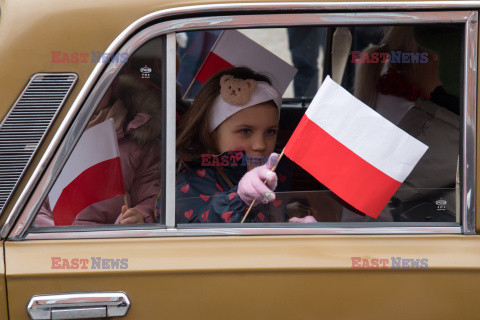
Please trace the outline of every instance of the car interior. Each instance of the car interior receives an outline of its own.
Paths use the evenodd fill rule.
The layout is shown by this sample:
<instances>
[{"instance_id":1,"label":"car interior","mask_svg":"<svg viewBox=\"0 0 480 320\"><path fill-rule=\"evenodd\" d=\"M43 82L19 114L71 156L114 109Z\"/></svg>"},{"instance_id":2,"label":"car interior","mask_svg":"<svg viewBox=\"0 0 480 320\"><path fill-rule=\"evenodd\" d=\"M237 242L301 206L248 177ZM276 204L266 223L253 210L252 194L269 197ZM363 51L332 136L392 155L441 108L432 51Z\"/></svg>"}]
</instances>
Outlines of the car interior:
<instances>
[{"instance_id":1,"label":"car interior","mask_svg":"<svg viewBox=\"0 0 480 320\"><path fill-rule=\"evenodd\" d=\"M434 25L423 28L416 26L362 26L344 27L329 26L323 27L311 26L265 29L240 29L238 30L298 69L298 73L283 97L277 141L275 151L280 153L305 113L317 90L325 77L329 76L352 94L358 96L359 86L357 76L361 69L375 66L380 67L380 80L389 75L390 69L400 70L397 75L410 68L417 77L423 62L415 59L427 51L435 61L448 55L459 61L455 65L461 66L461 51L443 53L439 50L449 51L449 47L444 44L439 47L422 38L428 38L432 32L442 31L446 27ZM276 197L284 204L279 208L271 204L267 222L286 222L293 217L313 216L317 222L460 222L459 203L459 124L461 94L454 98L450 93L452 106L439 106L446 115L441 119L434 113L417 109L418 114L407 115L397 125L414 136L424 134L434 152L425 163L417 165L418 169L402 186L377 219L367 216L342 200L306 171L285 156L278 166L277 171L280 180L286 180L289 188L276 190ZM185 111L189 107L202 85L194 78L223 30L201 30L177 33L177 114ZM128 74L147 84L142 94L151 93L161 99L162 81L162 42L160 37L149 41L135 52L119 74ZM382 56L368 53L373 48L385 46L386 40L409 38L431 48L424 48L418 44L400 49L404 51L384 50L388 57L385 61L379 61ZM445 32L452 34L453 39L461 39L463 32L461 26L449 25ZM418 127L428 122L442 128L419 134ZM108 92L111 101L118 93L118 75ZM460 69L447 71L458 88ZM440 144L445 133L451 137L450 146L446 148ZM400 58L406 61L394 61L396 52L408 54ZM441 87L442 82L438 81L430 84L427 88ZM386 96L399 94L387 86ZM421 118L425 121L421 124L416 123ZM431 176L444 177L436 180ZM394 81L392 87L399 89ZM398 96L406 96L403 91ZM390 34L400 32L397 36Z\"/></svg>"}]
</instances>

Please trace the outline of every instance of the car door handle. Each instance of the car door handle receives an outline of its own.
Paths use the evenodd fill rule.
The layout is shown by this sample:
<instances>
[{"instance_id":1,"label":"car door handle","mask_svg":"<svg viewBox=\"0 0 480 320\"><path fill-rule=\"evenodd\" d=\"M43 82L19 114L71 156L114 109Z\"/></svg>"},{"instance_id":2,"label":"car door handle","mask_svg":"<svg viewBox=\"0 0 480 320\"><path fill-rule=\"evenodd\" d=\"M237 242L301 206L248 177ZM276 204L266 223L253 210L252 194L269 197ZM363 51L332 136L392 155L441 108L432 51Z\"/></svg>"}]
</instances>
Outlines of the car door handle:
<instances>
[{"instance_id":1,"label":"car door handle","mask_svg":"<svg viewBox=\"0 0 480 320\"><path fill-rule=\"evenodd\" d=\"M31 319L81 319L109 317L118 317L126 315L130 306L130 302L127 296L124 292L85 292L81 293L68 293L41 295L36 295L31 298L27 306L27 311Z\"/></svg>"}]
</instances>

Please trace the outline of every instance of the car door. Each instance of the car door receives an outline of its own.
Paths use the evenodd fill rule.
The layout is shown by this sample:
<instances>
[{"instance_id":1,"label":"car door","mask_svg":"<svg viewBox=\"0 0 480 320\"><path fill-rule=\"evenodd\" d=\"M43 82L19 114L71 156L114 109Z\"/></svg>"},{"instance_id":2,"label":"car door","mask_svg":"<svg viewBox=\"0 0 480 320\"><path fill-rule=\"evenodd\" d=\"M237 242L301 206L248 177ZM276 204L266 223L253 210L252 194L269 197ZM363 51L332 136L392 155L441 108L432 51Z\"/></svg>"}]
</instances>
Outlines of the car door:
<instances>
[{"instance_id":1,"label":"car door","mask_svg":"<svg viewBox=\"0 0 480 320\"><path fill-rule=\"evenodd\" d=\"M6 282L9 319L42 319L124 317L128 319L246 319L297 319L408 318L412 319L474 317L478 312L471 306L478 298L480 259L476 253L480 245L475 227L476 185L475 173L476 89L477 12L473 9L454 7L444 10L396 12L394 5L384 4L369 8L364 4L351 7L358 11L314 13L326 9L321 4L210 6L199 13L200 17L182 17L183 10L168 20L160 20L166 12L159 12L120 36L111 47L115 57L97 68L85 85L64 125L68 130L66 134L56 136L36 172L38 183L27 186L3 228ZM325 50L325 61L334 61L329 67L336 80L349 90L357 61L351 60L354 41L365 40L355 33L360 26L427 25L449 24L461 25L462 45L461 64L463 78L458 80L463 90L461 103L462 139L460 143L459 184L444 188L455 193L455 208L446 221L416 220L402 207L395 207L406 220L379 221L366 218L298 168L296 174L284 179L299 188L277 193L281 204L299 202L297 213L303 208L319 222L310 224L290 223L284 214L276 215L273 203L271 221L260 223L181 224L176 210L181 204L175 189L177 176L175 143L180 97L188 97L177 92L177 53L185 35L192 41L185 48L186 55L203 51L203 58L186 71L192 80L223 30L235 29L272 51L279 45L278 55L289 54L288 30L306 26L325 29L327 47L336 48L335 59ZM148 114L162 128L134 167L139 169L156 149L158 176L151 172L146 177L158 183L152 220L144 224L117 224L118 210L96 224L79 223L84 207L74 212L71 225L60 225L55 207L62 195L55 199L53 193L67 173L73 172L79 165L70 165L88 130L95 127L107 100L124 99L121 92L143 95L142 106L151 95L161 112L158 119ZM284 98L283 112L291 117L280 119L280 129L285 131L284 144L313 97L296 96L293 89ZM113 171L107 171L105 178L90 181L89 188L101 195L108 188L103 185ZM445 198L433 199L434 219L445 210ZM193 40L194 32L212 32L213 42L203 33L201 45ZM135 206L135 196L127 181L127 206ZM133 74L135 79L132 92L126 82ZM74 189L74 198L82 198L80 189ZM72 184L81 173L74 173L68 182ZM284 14L285 6L294 11Z\"/></svg>"},{"instance_id":2,"label":"car door","mask_svg":"<svg viewBox=\"0 0 480 320\"><path fill-rule=\"evenodd\" d=\"M7 295L5 279L5 269L3 261L3 258L2 260L1 267L2 265L1 272L2 277L1 286L1 298L2 310L2 316L1 314L2 319L8 319L7 306ZM2 257L4 256L3 246L2 247Z\"/></svg>"}]
</instances>

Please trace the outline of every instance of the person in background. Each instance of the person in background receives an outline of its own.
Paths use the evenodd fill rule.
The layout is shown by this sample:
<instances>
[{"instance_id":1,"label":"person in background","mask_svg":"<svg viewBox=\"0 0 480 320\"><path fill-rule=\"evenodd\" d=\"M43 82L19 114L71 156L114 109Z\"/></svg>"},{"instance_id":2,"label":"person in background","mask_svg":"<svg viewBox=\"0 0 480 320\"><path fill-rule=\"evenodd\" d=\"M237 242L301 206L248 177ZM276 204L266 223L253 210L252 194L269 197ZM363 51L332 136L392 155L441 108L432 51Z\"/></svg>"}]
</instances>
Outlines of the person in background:
<instances>
[{"instance_id":1,"label":"person in background","mask_svg":"<svg viewBox=\"0 0 480 320\"><path fill-rule=\"evenodd\" d=\"M363 51L361 59L367 60L362 63L357 63L358 67L354 82L354 95L381 115L396 125L398 125L400 121L415 104L416 100L422 97L429 99L429 93L441 83L438 74L438 55L434 52L420 47L415 40L412 26L395 26L385 29L385 34L379 45L371 45ZM377 219L371 218L357 213L352 209L344 208L342 212L342 221L383 221L388 222L394 220L391 208L387 205ZM392 58L392 52L419 56L418 63L398 61ZM379 59L374 63L368 63L375 55ZM389 54L387 59L380 58L382 54ZM427 56L427 61L420 62L422 56Z\"/></svg>"},{"instance_id":2,"label":"person in background","mask_svg":"<svg viewBox=\"0 0 480 320\"><path fill-rule=\"evenodd\" d=\"M318 60L320 52L320 49L324 50L326 38L326 28L302 27L297 27L295 28L288 28L287 31L289 43L289 47L293 64L298 70L298 71L294 79L294 93L295 97L314 97L319 87L319 71Z\"/></svg>"},{"instance_id":3,"label":"person in background","mask_svg":"<svg viewBox=\"0 0 480 320\"><path fill-rule=\"evenodd\" d=\"M395 26L388 29L380 45L367 48L363 53L369 55L387 53L391 56L385 63L360 63L355 81L355 93L357 97L400 128L430 147L392 199L391 206L387 206L379 217L385 221L451 221L455 219L450 211L455 203L455 193L448 191L455 187L459 141L458 101L460 80L460 62L461 32L450 27L430 26ZM420 60L395 61L392 57L394 53L407 56L420 55ZM438 198L449 204L444 212L437 212L435 202ZM342 220L357 221L359 216L345 213Z\"/></svg>"},{"instance_id":4,"label":"person in background","mask_svg":"<svg viewBox=\"0 0 480 320\"><path fill-rule=\"evenodd\" d=\"M396 125L420 97L430 98L430 94L441 82L438 73L438 55L433 51L421 48L415 40L412 26L395 26L389 28L380 44L368 47L363 53L370 57L384 53L390 54L390 58L383 63L380 61L376 63L359 63L355 81L354 95ZM422 55L427 57L427 61L403 63L403 61L392 63L391 52Z\"/></svg>"}]
</instances>

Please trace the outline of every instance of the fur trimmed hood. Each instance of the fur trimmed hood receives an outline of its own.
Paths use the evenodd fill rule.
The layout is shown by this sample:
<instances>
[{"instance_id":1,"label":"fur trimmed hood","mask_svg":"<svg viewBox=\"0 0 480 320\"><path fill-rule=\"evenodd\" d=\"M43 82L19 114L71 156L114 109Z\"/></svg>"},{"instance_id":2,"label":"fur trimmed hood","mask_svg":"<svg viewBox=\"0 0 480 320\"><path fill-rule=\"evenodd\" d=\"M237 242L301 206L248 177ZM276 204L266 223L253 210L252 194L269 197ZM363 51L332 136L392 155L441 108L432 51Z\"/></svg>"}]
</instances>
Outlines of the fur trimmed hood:
<instances>
[{"instance_id":1,"label":"fur trimmed hood","mask_svg":"<svg viewBox=\"0 0 480 320\"><path fill-rule=\"evenodd\" d=\"M117 96L121 103L115 102L114 106L118 109L113 116L117 131L123 131L125 135L129 135L135 139L139 144L147 144L152 142L161 137L162 123L162 98L161 89L156 86L147 80L138 78L139 77L128 73L120 76L118 82ZM121 105L125 109L121 111Z\"/></svg>"}]
</instances>

